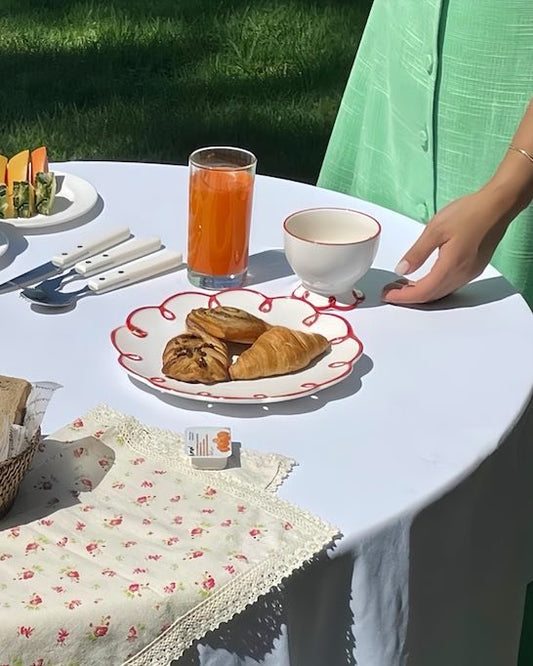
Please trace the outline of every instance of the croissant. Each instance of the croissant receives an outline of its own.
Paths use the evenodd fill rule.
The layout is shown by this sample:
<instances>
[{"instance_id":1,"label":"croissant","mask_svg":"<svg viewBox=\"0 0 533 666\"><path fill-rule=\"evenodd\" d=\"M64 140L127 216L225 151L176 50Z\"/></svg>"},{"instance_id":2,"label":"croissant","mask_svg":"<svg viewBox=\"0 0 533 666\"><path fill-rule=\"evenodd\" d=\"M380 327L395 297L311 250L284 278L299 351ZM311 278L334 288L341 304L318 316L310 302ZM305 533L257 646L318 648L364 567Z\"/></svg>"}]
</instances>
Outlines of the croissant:
<instances>
[{"instance_id":1,"label":"croissant","mask_svg":"<svg viewBox=\"0 0 533 666\"><path fill-rule=\"evenodd\" d=\"M274 326L260 336L248 349L243 352L229 369L230 379L253 379L270 376L286 374L304 368L313 360L329 348L329 342L324 336L314 333L307 333L279 326Z\"/></svg>"},{"instance_id":2,"label":"croissant","mask_svg":"<svg viewBox=\"0 0 533 666\"><path fill-rule=\"evenodd\" d=\"M206 335L201 335L186 333L174 337L168 341L163 352L163 361L162 370L163 374L171 378L188 382L198 382L207 384L228 380L228 369L230 360L227 348L224 342Z\"/></svg>"},{"instance_id":3,"label":"croissant","mask_svg":"<svg viewBox=\"0 0 533 666\"><path fill-rule=\"evenodd\" d=\"M194 309L187 315L186 322L187 327L191 332L200 333L205 332L212 336L226 341L251 344L263 333L269 328L268 324L261 319L243 310L227 306L220 306L213 308L202 308Z\"/></svg>"}]
</instances>

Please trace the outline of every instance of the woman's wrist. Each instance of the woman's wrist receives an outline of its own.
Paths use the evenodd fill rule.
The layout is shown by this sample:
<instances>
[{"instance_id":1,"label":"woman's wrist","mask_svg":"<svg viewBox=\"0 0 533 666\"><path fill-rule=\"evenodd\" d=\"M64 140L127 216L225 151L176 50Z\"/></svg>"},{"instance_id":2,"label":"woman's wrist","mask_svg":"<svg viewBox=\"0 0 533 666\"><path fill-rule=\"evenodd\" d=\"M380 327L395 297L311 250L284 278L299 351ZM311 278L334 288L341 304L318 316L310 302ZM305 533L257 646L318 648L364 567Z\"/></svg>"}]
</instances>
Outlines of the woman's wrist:
<instances>
[{"instance_id":1,"label":"woman's wrist","mask_svg":"<svg viewBox=\"0 0 533 666\"><path fill-rule=\"evenodd\" d=\"M507 213L514 217L531 203L533 196L533 163L524 155L516 151L508 151L494 175L484 187L492 192L502 209L502 213Z\"/></svg>"}]
</instances>

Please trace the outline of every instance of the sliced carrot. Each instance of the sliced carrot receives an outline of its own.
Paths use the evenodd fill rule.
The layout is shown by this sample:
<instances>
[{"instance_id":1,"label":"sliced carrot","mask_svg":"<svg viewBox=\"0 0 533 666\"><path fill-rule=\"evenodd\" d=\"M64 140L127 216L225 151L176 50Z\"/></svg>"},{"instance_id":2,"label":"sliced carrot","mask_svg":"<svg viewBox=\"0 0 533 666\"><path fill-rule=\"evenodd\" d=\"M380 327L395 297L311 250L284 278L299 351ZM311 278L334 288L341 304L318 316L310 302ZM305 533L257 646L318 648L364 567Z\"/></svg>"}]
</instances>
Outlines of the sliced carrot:
<instances>
[{"instance_id":1,"label":"sliced carrot","mask_svg":"<svg viewBox=\"0 0 533 666\"><path fill-rule=\"evenodd\" d=\"M8 161L7 168L7 183L8 189L12 191L14 181L28 181L29 150L23 150L15 155Z\"/></svg>"},{"instance_id":2,"label":"sliced carrot","mask_svg":"<svg viewBox=\"0 0 533 666\"><path fill-rule=\"evenodd\" d=\"M31 152L31 172L32 184L35 185L35 175L40 172L49 172L48 163L47 150L45 146L40 147L35 149Z\"/></svg>"},{"instance_id":3,"label":"sliced carrot","mask_svg":"<svg viewBox=\"0 0 533 666\"><path fill-rule=\"evenodd\" d=\"M8 160L6 156L0 155L0 184L7 184L7 166Z\"/></svg>"}]
</instances>

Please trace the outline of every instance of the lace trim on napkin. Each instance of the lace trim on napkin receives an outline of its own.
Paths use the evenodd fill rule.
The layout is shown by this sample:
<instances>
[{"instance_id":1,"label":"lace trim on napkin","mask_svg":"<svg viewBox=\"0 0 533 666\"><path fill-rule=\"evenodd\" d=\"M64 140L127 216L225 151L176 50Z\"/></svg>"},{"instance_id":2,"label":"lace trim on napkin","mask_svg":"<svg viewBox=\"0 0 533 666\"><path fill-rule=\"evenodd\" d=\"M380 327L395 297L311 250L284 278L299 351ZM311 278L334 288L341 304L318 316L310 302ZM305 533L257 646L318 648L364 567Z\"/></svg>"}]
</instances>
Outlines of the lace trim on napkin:
<instances>
[{"instance_id":1,"label":"lace trim on napkin","mask_svg":"<svg viewBox=\"0 0 533 666\"><path fill-rule=\"evenodd\" d=\"M123 664L123 666L166 666L172 659L178 659L191 644L228 621L273 588L280 585L283 580L340 537L339 530L318 517L277 497L271 490L264 490L234 477L220 475L216 477L218 488L243 501L252 502L270 514L288 520L302 535L299 546L281 547L275 553L218 590L217 594L207 598L176 620L167 631ZM114 428L112 439L119 445L125 445L150 458L157 458L183 473L196 478L210 480L212 473L192 468L182 450L183 439L170 431L145 426L134 418L116 412L105 406L99 406L85 416L97 420L102 427ZM278 474L273 484L279 485L294 463L291 459L286 459L285 463L280 462Z\"/></svg>"},{"instance_id":2,"label":"lace trim on napkin","mask_svg":"<svg viewBox=\"0 0 533 666\"><path fill-rule=\"evenodd\" d=\"M144 425L132 417L114 410L105 405L99 405L85 414L83 419L91 420L106 428L116 428L119 441L138 453L173 465L177 463L190 467L190 461L184 451L184 436L170 430ZM231 476L233 482L247 483L255 486L259 485L274 494L298 463L294 459L275 453L258 452L248 448L240 449L241 467L224 469L224 475ZM213 472L206 472L208 477Z\"/></svg>"}]
</instances>

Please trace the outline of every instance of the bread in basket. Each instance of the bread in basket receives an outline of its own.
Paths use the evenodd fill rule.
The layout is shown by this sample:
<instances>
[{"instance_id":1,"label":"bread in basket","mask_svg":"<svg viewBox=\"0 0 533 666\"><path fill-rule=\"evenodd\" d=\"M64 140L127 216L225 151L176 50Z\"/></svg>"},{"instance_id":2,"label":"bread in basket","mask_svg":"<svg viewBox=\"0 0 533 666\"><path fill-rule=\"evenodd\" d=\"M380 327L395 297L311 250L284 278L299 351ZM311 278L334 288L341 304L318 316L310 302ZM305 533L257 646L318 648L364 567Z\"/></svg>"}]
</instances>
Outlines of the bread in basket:
<instances>
[{"instance_id":1,"label":"bread in basket","mask_svg":"<svg viewBox=\"0 0 533 666\"><path fill-rule=\"evenodd\" d=\"M29 445L23 451L0 462L0 519L8 512L14 501L21 482L30 465L40 440L40 428L34 434ZM23 379L0 375L0 416L10 424L22 424L24 420L26 404L32 387L30 383Z\"/></svg>"}]
</instances>

